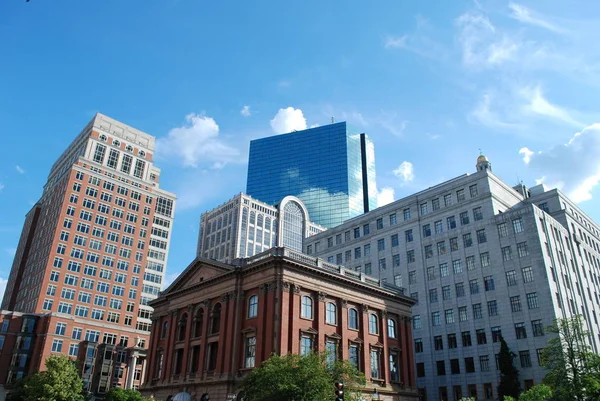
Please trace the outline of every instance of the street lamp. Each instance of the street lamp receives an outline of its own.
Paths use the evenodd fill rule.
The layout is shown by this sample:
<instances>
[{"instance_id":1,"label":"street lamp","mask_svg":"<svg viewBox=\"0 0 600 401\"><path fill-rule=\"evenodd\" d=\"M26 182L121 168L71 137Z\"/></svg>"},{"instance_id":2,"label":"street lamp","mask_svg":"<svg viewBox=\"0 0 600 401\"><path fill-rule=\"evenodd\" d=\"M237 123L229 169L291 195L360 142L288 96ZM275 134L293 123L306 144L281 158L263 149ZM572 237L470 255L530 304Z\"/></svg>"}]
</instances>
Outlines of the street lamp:
<instances>
[{"instance_id":1,"label":"street lamp","mask_svg":"<svg viewBox=\"0 0 600 401\"><path fill-rule=\"evenodd\" d=\"M380 400L378 392L376 388L375 387L372 395L372 401L378 401Z\"/></svg>"}]
</instances>

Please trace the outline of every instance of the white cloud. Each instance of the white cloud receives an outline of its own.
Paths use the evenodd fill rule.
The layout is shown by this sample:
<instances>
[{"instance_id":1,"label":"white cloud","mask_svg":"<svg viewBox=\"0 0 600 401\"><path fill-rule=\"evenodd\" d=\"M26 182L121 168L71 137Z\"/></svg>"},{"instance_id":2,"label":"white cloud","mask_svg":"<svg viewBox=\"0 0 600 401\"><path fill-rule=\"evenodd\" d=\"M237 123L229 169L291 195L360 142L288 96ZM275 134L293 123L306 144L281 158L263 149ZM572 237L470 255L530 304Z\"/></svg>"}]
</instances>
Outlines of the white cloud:
<instances>
[{"instance_id":1,"label":"white cloud","mask_svg":"<svg viewBox=\"0 0 600 401\"><path fill-rule=\"evenodd\" d=\"M0 277L0 300L3 299L7 284L8 280L9 279L7 279Z\"/></svg>"},{"instance_id":2,"label":"white cloud","mask_svg":"<svg viewBox=\"0 0 600 401\"><path fill-rule=\"evenodd\" d=\"M523 109L526 113L536 114L547 117L553 118L578 127L584 126L584 124L573 119L566 110L549 102L544 96L540 87L536 86L537 87L526 87L521 90L520 94L526 102Z\"/></svg>"},{"instance_id":3,"label":"white cloud","mask_svg":"<svg viewBox=\"0 0 600 401\"><path fill-rule=\"evenodd\" d=\"M208 164L212 163L213 168L222 167L225 163L236 160L240 154L239 150L228 145L219 138L219 127L213 118L201 114L191 113L185 117L186 123L180 127L171 129L166 137L158 138L156 148L159 155L165 157L175 157L181 159L183 166L198 167L199 163Z\"/></svg>"},{"instance_id":4,"label":"white cloud","mask_svg":"<svg viewBox=\"0 0 600 401\"><path fill-rule=\"evenodd\" d=\"M526 147L524 147L519 150L519 154L522 154L523 156L523 160L525 164L529 164L530 160L531 160L531 156L533 156L535 152L532 151Z\"/></svg>"},{"instance_id":5,"label":"white cloud","mask_svg":"<svg viewBox=\"0 0 600 401\"><path fill-rule=\"evenodd\" d=\"M402 183L406 183L410 182L414 180L414 171L413 164L408 161L403 161L398 167L397 169L393 170L393 174L400 179Z\"/></svg>"},{"instance_id":6,"label":"white cloud","mask_svg":"<svg viewBox=\"0 0 600 401\"><path fill-rule=\"evenodd\" d=\"M548 21L544 17L524 6L516 3L511 2L508 6L512 12L510 17L524 23L544 28L551 31L558 33L564 33L565 31Z\"/></svg>"},{"instance_id":7,"label":"white cloud","mask_svg":"<svg viewBox=\"0 0 600 401\"><path fill-rule=\"evenodd\" d=\"M383 187L377 194L377 206L380 207L388 204L394 202L395 198L395 192L394 188L390 187Z\"/></svg>"},{"instance_id":8,"label":"white cloud","mask_svg":"<svg viewBox=\"0 0 600 401\"><path fill-rule=\"evenodd\" d=\"M407 35L403 35L399 37L389 36L388 36L385 42L384 47L387 48L404 48L406 43L407 37Z\"/></svg>"},{"instance_id":9,"label":"white cloud","mask_svg":"<svg viewBox=\"0 0 600 401\"><path fill-rule=\"evenodd\" d=\"M388 115L387 113L383 113L383 116L379 120L380 125L395 136L401 137L406 129L408 124L407 120L396 121L397 113L394 112Z\"/></svg>"},{"instance_id":10,"label":"white cloud","mask_svg":"<svg viewBox=\"0 0 600 401\"><path fill-rule=\"evenodd\" d=\"M523 160L532 171L539 173L541 177L536 182L542 182L551 187L558 187L576 202L581 202L592 198L591 192L600 182L600 160L598 156L600 152L600 123L596 123L585 128L576 134L565 144L556 145L549 149L535 152L527 148L522 148L519 152L524 155Z\"/></svg>"},{"instance_id":11,"label":"white cloud","mask_svg":"<svg viewBox=\"0 0 600 401\"><path fill-rule=\"evenodd\" d=\"M5 187L1 182L0 185L0 191L2 191Z\"/></svg>"},{"instance_id":12,"label":"white cloud","mask_svg":"<svg viewBox=\"0 0 600 401\"><path fill-rule=\"evenodd\" d=\"M25 170L18 165L15 166L17 172L21 174L25 174Z\"/></svg>"},{"instance_id":13,"label":"white cloud","mask_svg":"<svg viewBox=\"0 0 600 401\"><path fill-rule=\"evenodd\" d=\"M499 129L515 129L519 128L519 125L515 123L507 121L497 112L492 109L492 103L494 96L488 92L482 95L480 100L473 111L469 114L469 118L487 127Z\"/></svg>"},{"instance_id":14,"label":"white cloud","mask_svg":"<svg viewBox=\"0 0 600 401\"><path fill-rule=\"evenodd\" d=\"M284 109L280 109L272 120L270 120L270 124L273 130L277 134L281 134L290 132L296 130L303 130L307 128L306 120L301 109L295 109L292 107L288 107Z\"/></svg>"},{"instance_id":15,"label":"white cloud","mask_svg":"<svg viewBox=\"0 0 600 401\"><path fill-rule=\"evenodd\" d=\"M249 117L251 115L250 106L248 105L244 105L240 112L241 115L245 117Z\"/></svg>"}]
</instances>

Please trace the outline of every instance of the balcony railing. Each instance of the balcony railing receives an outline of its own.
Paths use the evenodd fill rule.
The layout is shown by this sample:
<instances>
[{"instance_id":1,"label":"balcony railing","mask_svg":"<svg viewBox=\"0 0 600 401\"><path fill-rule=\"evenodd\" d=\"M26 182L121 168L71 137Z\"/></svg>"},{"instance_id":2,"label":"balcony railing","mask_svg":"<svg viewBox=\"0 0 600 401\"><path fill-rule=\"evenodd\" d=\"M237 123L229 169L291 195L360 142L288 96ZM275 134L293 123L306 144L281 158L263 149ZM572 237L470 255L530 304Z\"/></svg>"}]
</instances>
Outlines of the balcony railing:
<instances>
[{"instance_id":1,"label":"balcony railing","mask_svg":"<svg viewBox=\"0 0 600 401\"><path fill-rule=\"evenodd\" d=\"M316 258L284 247L274 247L266 251L251 257L243 259L237 261L239 266L244 266L252 264L271 257L282 257L294 260L309 266L318 268L345 276L351 279L363 282L363 283L382 288L399 294L404 296L405 289L368 275L345 267L327 262L320 258Z\"/></svg>"}]
</instances>

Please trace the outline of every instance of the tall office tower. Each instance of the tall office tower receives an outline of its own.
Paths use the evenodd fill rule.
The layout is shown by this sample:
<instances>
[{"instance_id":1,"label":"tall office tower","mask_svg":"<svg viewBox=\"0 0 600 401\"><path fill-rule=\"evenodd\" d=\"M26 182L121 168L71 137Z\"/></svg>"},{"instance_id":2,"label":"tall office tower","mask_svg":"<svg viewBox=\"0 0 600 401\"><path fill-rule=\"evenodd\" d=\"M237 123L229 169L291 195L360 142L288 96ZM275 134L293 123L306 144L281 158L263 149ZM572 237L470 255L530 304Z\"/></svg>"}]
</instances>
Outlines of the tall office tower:
<instances>
[{"instance_id":1,"label":"tall office tower","mask_svg":"<svg viewBox=\"0 0 600 401\"><path fill-rule=\"evenodd\" d=\"M600 267L600 227L558 190L548 190L542 185L530 188L520 185L512 188L491 172L491 163L483 155L477 159L477 173L463 175L377 209L337 227L311 237L306 241L305 252L405 287L406 293L419 301L411 310L418 387L425 399L447 400L470 396L480 399L495 399L499 375L496 359L501 335L516 355L515 364L519 371L523 389L541 381L546 372L540 365L540 353L549 339L544 329L556 319L582 314L591 333L590 344L596 353L600 351L600 327L597 320Z\"/></svg>"},{"instance_id":2,"label":"tall office tower","mask_svg":"<svg viewBox=\"0 0 600 401\"><path fill-rule=\"evenodd\" d=\"M286 196L274 206L258 201L247 195L240 193L227 202L210 211L203 213L201 217L197 251L197 256L229 263L236 259L252 256L276 246L284 247L301 252L305 238L325 230L325 228L311 222L307 209L301 200L292 196Z\"/></svg>"},{"instance_id":3,"label":"tall office tower","mask_svg":"<svg viewBox=\"0 0 600 401\"><path fill-rule=\"evenodd\" d=\"M53 165L41 198L27 215L2 304L2 309L37 315L46 314L53 316L52 325L43 325L44 334L39 341L42 357L29 361L17 361L16 369L26 369L30 372L43 368L46 357L54 352L77 356L79 342L84 340L126 347L143 346L148 339L152 312L147 303L158 296L164 277L173 218L175 196L159 188L160 169L153 165L154 137L98 113ZM136 386L142 366L138 357L137 362L131 367L126 386ZM126 378L117 376L116 382Z\"/></svg>"},{"instance_id":4,"label":"tall office tower","mask_svg":"<svg viewBox=\"0 0 600 401\"><path fill-rule=\"evenodd\" d=\"M366 134L353 131L343 122L329 125L251 141L247 182L247 194L268 204L275 204L288 195L296 196L304 202L313 221L328 228L334 227L351 218L374 209L377 205L374 146Z\"/></svg>"}]
</instances>

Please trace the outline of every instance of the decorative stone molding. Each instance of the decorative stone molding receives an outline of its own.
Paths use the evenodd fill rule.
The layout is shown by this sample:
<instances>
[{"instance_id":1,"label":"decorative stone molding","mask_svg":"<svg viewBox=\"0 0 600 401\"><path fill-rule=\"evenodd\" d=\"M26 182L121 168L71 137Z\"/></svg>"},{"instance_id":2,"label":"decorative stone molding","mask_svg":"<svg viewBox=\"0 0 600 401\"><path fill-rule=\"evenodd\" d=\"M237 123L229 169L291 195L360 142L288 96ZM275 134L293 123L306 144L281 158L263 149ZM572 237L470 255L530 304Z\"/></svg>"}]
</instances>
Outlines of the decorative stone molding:
<instances>
[{"instance_id":1,"label":"decorative stone molding","mask_svg":"<svg viewBox=\"0 0 600 401\"><path fill-rule=\"evenodd\" d=\"M323 292L319 292L318 294L318 298L319 302L324 302L326 297L327 297L327 294Z\"/></svg>"},{"instance_id":2,"label":"decorative stone molding","mask_svg":"<svg viewBox=\"0 0 600 401\"><path fill-rule=\"evenodd\" d=\"M347 309L348 309L348 301L344 299L341 300L342 306L342 308Z\"/></svg>"},{"instance_id":3,"label":"decorative stone molding","mask_svg":"<svg viewBox=\"0 0 600 401\"><path fill-rule=\"evenodd\" d=\"M262 294L264 294L268 292L269 288L269 284L265 283L261 284L260 283L259 289Z\"/></svg>"},{"instance_id":4,"label":"decorative stone molding","mask_svg":"<svg viewBox=\"0 0 600 401\"><path fill-rule=\"evenodd\" d=\"M292 292L292 284L288 282L282 282L282 289L284 292L288 292L288 293Z\"/></svg>"},{"instance_id":5,"label":"decorative stone molding","mask_svg":"<svg viewBox=\"0 0 600 401\"><path fill-rule=\"evenodd\" d=\"M301 287L296 284L294 284L293 287L293 293L296 294L300 294L301 290Z\"/></svg>"},{"instance_id":6,"label":"decorative stone molding","mask_svg":"<svg viewBox=\"0 0 600 401\"><path fill-rule=\"evenodd\" d=\"M369 306L365 304L362 304L361 307L361 311L364 313L368 313L369 311Z\"/></svg>"}]
</instances>

